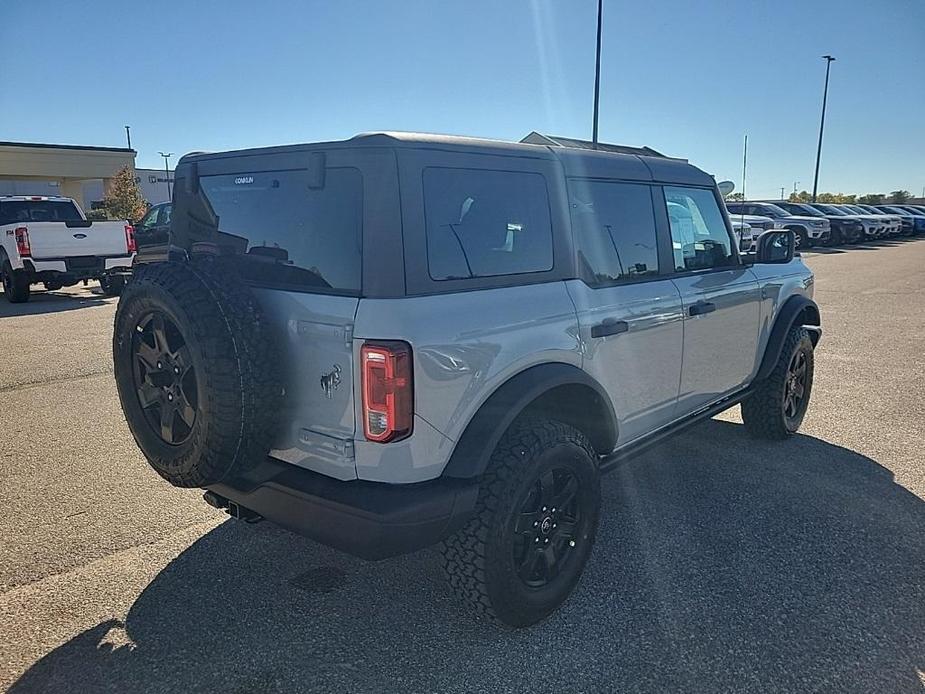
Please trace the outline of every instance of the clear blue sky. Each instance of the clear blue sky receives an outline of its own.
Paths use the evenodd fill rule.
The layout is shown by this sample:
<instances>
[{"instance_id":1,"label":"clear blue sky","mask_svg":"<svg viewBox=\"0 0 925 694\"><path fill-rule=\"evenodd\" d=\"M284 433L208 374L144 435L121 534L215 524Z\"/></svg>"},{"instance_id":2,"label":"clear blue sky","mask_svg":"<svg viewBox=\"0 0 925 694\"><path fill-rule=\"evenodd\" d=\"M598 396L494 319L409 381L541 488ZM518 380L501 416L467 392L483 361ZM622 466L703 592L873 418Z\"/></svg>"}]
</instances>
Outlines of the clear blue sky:
<instances>
[{"instance_id":1,"label":"clear blue sky","mask_svg":"<svg viewBox=\"0 0 925 694\"><path fill-rule=\"evenodd\" d=\"M130 124L139 167L161 166L158 150L183 152L343 138L364 130L415 130L517 139L531 130L590 139L596 1L592 0L398 0L394 2L154 1L3 0L0 6L2 105L0 109L0 140L110 145L124 145L123 124ZM742 135L749 133L749 197L778 195L781 186L811 188L824 68L823 54L834 54L820 190L881 193L902 187L920 195L925 181L925 5L922 0L795 0L696 3L689 0L605 0L601 119L601 140L652 147L689 160L720 178L741 179Z\"/></svg>"}]
</instances>

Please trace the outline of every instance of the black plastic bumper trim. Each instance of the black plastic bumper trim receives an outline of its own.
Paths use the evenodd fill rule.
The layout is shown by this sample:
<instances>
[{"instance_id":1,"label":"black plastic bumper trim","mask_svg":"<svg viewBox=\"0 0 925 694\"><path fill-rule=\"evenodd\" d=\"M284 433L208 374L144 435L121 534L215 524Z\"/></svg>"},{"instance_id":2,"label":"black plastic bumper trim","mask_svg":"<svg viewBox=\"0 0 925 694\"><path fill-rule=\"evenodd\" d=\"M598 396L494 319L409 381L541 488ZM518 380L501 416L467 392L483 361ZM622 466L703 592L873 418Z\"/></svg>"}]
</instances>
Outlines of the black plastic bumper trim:
<instances>
[{"instance_id":1,"label":"black plastic bumper trim","mask_svg":"<svg viewBox=\"0 0 925 694\"><path fill-rule=\"evenodd\" d=\"M288 464L270 459L260 467L261 481L221 483L208 487L209 491L278 525L322 543L365 559L375 560L415 551L436 543L456 531L471 517L478 493L477 481L445 478L414 484L389 484L360 481L341 481Z\"/></svg>"}]
</instances>

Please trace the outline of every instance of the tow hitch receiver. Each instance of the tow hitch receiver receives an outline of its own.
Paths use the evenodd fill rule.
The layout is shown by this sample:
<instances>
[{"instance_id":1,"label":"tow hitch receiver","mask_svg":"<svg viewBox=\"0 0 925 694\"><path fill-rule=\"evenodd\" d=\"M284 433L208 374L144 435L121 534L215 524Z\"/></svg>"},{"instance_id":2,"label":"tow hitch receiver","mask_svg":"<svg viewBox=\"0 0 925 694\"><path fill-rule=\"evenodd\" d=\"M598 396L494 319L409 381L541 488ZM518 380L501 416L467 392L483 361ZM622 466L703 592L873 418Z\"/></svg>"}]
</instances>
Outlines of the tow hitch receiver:
<instances>
[{"instance_id":1,"label":"tow hitch receiver","mask_svg":"<svg viewBox=\"0 0 925 694\"><path fill-rule=\"evenodd\" d=\"M263 516L211 491L206 491L203 495L204 502L217 509L223 510L229 515L234 518L249 523L256 523L263 520Z\"/></svg>"}]
</instances>

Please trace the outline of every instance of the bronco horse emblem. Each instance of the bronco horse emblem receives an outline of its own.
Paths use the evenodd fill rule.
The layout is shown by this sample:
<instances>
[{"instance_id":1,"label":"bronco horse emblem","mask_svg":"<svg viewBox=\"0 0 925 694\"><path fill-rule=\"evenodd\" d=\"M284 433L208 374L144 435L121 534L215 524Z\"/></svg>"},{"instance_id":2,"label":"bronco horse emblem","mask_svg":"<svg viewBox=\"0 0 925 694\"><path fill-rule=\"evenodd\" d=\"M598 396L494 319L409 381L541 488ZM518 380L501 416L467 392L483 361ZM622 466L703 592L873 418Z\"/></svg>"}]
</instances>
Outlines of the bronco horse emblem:
<instances>
[{"instance_id":1,"label":"bronco horse emblem","mask_svg":"<svg viewBox=\"0 0 925 694\"><path fill-rule=\"evenodd\" d=\"M320 379L321 386L327 399L332 399L334 392L337 389L341 382L341 368L338 364L334 364L331 372L322 375Z\"/></svg>"}]
</instances>

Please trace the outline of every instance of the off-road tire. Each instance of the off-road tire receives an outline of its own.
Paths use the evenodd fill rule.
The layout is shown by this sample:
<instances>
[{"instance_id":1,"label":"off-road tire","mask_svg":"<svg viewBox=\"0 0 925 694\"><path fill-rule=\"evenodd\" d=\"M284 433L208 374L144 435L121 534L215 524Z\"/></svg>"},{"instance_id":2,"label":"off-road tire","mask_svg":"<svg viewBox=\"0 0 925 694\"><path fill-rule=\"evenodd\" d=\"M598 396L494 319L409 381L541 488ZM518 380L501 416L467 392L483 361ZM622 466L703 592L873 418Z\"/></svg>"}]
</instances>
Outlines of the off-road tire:
<instances>
[{"instance_id":1,"label":"off-road tire","mask_svg":"<svg viewBox=\"0 0 925 694\"><path fill-rule=\"evenodd\" d=\"M776 364L768 377L759 383L754 392L741 404L741 412L746 431L754 438L769 440L783 440L793 435L799 428L805 415L809 402L812 388L814 347L808 331L802 325L791 328L783 345ZM786 417L784 411L784 403L789 381L790 367L796 354L802 350L806 364L804 391L796 416Z\"/></svg>"},{"instance_id":2,"label":"off-road tire","mask_svg":"<svg viewBox=\"0 0 925 694\"><path fill-rule=\"evenodd\" d=\"M514 627L529 626L547 617L565 601L577 585L592 548L598 524L600 505L600 489L598 459L586 435L571 426L552 420L525 419L514 423L498 444L483 475L473 518L458 532L440 544L444 569L453 590L479 614L496 623ZM575 498L584 516L575 546L570 548L561 572L546 585L539 588L531 588L518 577L514 556L514 521L521 511L521 501L546 470L566 464L579 481Z\"/></svg>"},{"instance_id":3,"label":"off-road tire","mask_svg":"<svg viewBox=\"0 0 925 694\"><path fill-rule=\"evenodd\" d=\"M116 275L112 276L105 276L100 278L99 281L101 289L106 296L120 296L124 289L126 284L124 277Z\"/></svg>"},{"instance_id":4,"label":"off-road tire","mask_svg":"<svg viewBox=\"0 0 925 694\"><path fill-rule=\"evenodd\" d=\"M186 263L167 262L141 266L123 293L116 312L113 341L115 379L125 417L134 438L151 466L172 485L183 487L202 487L222 481L262 461L269 449L280 404L281 384L277 369L278 361L265 317L251 292L229 265L219 258L205 258ZM133 335L147 316L164 315L175 325L189 351L189 360L195 370L196 396L195 419L186 440L178 444L166 441L148 420L140 402L134 360L138 359Z\"/></svg>"},{"instance_id":5,"label":"off-road tire","mask_svg":"<svg viewBox=\"0 0 925 694\"><path fill-rule=\"evenodd\" d=\"M30 285L28 276L23 270L13 270L12 266L8 259L5 259L0 270L2 274L2 282L6 299L11 303L23 303L28 301L30 297Z\"/></svg>"}]
</instances>

